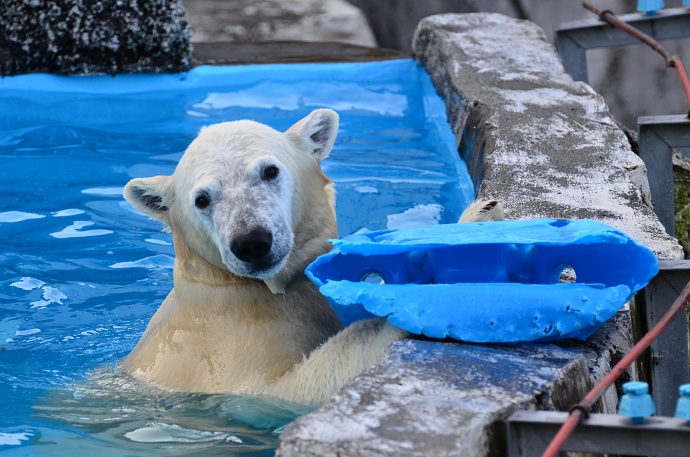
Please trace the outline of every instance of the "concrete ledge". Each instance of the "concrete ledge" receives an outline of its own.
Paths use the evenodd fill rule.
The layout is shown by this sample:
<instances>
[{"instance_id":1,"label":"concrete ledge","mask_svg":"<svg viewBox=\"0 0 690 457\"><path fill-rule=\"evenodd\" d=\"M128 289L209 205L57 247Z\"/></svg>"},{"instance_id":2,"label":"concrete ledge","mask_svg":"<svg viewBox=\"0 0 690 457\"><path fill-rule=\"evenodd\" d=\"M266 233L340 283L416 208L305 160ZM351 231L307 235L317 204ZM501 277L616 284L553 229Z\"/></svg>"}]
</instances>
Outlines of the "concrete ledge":
<instances>
[{"instance_id":1,"label":"concrete ledge","mask_svg":"<svg viewBox=\"0 0 690 457\"><path fill-rule=\"evenodd\" d=\"M194 43L193 65L234 65L274 63L304 63L327 62L360 62L377 61L409 58L409 56L393 50L371 47L365 47L345 43L327 42L281 41L244 43L230 42Z\"/></svg>"},{"instance_id":2,"label":"concrete ledge","mask_svg":"<svg viewBox=\"0 0 690 457\"><path fill-rule=\"evenodd\" d=\"M502 422L517 409L562 409L587 392L587 368L583 358L576 352L549 345L495 346L479 346L409 340L392 345L387 362L373 368L345 388L318 412L304 417L289 427L282 436L278 456L440 456L505 455L505 439ZM571 383L557 382L565 378L578 380Z\"/></svg>"},{"instance_id":3,"label":"concrete ledge","mask_svg":"<svg viewBox=\"0 0 690 457\"><path fill-rule=\"evenodd\" d=\"M480 196L501 199L511 220L542 217L595 219L617 227L649 247L662 259L682 259L682 250L676 240L667 235L649 206L650 196L644 163L632 152L625 135L601 98L586 84L573 82L563 69L559 57L537 25L496 14L436 15L420 21L413 45L414 54L426 68L447 105L449 119ZM569 342L551 345L486 346L412 341L393 344L387 360L355 379L319 411L295 421L281 436L278 456L493 456L505 454L504 420L517 409L562 409L580 400L591 383L601 378L630 346L630 318L626 307L585 343ZM600 406L602 412L615 412L617 397L615 389L609 389Z\"/></svg>"}]
</instances>

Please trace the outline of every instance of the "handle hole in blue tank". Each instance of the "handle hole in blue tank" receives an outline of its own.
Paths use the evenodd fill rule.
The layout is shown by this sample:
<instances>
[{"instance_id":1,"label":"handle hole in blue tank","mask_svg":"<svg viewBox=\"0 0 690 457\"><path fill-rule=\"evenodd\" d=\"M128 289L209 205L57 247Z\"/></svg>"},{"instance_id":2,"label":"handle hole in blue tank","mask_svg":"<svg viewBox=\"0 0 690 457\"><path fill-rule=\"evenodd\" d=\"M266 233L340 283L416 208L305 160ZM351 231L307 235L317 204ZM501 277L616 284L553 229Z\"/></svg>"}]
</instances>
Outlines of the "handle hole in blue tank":
<instances>
[{"instance_id":1,"label":"handle hole in blue tank","mask_svg":"<svg viewBox=\"0 0 690 457\"><path fill-rule=\"evenodd\" d=\"M376 271L372 271L367 273L363 275L360 281L361 282L363 282L373 284L384 284L386 283L385 278L382 274Z\"/></svg>"},{"instance_id":2,"label":"handle hole in blue tank","mask_svg":"<svg viewBox=\"0 0 690 457\"><path fill-rule=\"evenodd\" d=\"M558 283L577 283L577 275L575 271L571 266L567 265L563 265L559 268L558 275Z\"/></svg>"},{"instance_id":3,"label":"handle hole in blue tank","mask_svg":"<svg viewBox=\"0 0 690 457\"><path fill-rule=\"evenodd\" d=\"M555 220L549 224L552 226L557 227L562 227L567 226L571 222L570 220L562 219L557 219L559 220Z\"/></svg>"}]
</instances>

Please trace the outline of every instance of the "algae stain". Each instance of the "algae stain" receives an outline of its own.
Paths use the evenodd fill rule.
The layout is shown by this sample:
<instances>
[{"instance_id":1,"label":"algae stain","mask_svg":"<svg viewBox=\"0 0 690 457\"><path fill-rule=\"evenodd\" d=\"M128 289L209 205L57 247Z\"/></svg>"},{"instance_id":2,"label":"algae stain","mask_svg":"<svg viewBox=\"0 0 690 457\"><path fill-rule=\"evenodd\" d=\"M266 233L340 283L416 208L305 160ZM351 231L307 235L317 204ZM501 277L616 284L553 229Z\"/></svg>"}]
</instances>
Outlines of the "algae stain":
<instances>
[{"instance_id":1,"label":"algae stain","mask_svg":"<svg viewBox=\"0 0 690 457\"><path fill-rule=\"evenodd\" d=\"M683 248L685 259L690 259L690 169L680 165L674 164L673 169L674 193L674 203L675 225L676 237Z\"/></svg>"}]
</instances>

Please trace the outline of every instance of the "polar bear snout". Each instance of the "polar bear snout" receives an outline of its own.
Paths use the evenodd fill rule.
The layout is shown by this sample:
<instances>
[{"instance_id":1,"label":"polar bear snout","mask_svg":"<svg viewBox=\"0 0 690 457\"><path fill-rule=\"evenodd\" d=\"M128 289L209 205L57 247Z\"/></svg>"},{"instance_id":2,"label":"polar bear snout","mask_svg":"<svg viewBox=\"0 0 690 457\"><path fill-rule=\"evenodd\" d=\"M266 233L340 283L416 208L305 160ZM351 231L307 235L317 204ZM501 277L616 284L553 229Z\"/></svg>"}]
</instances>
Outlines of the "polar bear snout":
<instances>
[{"instance_id":1,"label":"polar bear snout","mask_svg":"<svg viewBox=\"0 0 690 457\"><path fill-rule=\"evenodd\" d=\"M255 265L258 270L270 266L270 259L268 255L271 251L273 236L271 232L263 227L258 227L249 231L234 238L231 243L231 251L240 261Z\"/></svg>"},{"instance_id":2,"label":"polar bear snout","mask_svg":"<svg viewBox=\"0 0 690 457\"><path fill-rule=\"evenodd\" d=\"M226 235L221 237L221 243L219 247L223 262L229 270L240 276L262 279L273 277L284 267L292 250L294 236L287 222L278 218L262 223L248 224L248 228L238 231L225 231Z\"/></svg>"}]
</instances>

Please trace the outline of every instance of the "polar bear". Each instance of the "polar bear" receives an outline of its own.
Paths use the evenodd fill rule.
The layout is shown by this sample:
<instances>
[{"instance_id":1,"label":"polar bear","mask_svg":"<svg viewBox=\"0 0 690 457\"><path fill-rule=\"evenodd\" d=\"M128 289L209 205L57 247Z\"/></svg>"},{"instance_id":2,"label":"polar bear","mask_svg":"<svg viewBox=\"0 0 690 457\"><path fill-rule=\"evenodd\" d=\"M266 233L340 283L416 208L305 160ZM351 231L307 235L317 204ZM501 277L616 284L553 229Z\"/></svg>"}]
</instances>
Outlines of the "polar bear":
<instances>
[{"instance_id":1,"label":"polar bear","mask_svg":"<svg viewBox=\"0 0 690 457\"><path fill-rule=\"evenodd\" d=\"M120 365L138 378L173 391L267 395L314 406L325 401L333 392L382 358L387 347L407 334L380 318L356 322L345 329L322 295L304 274L305 267L320 255L331 250L329 240L337 237L334 185L319 167L333 147L338 127L338 115L332 110L319 108L283 133L250 120L228 122L205 127L189 146L172 175L131 180L124 189L124 196L137 210L164 223L172 233L176 256L173 273L174 287L151 320L138 344ZM495 211L490 202L480 202L468 208L466 220L475 220Z\"/></svg>"}]
</instances>

